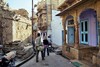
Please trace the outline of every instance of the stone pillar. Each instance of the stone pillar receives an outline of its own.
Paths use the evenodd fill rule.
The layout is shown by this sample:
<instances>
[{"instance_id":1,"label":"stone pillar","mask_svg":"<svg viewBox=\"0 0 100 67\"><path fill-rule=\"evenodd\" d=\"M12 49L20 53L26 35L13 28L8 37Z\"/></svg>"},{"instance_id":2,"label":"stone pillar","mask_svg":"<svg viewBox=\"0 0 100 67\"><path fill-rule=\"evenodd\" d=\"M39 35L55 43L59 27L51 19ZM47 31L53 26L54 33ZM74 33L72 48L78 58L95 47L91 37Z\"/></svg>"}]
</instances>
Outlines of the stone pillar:
<instances>
[{"instance_id":1,"label":"stone pillar","mask_svg":"<svg viewBox=\"0 0 100 67\"><path fill-rule=\"evenodd\" d=\"M62 22L62 23L64 31L64 45L67 45L66 40L66 21L63 17Z\"/></svg>"},{"instance_id":2,"label":"stone pillar","mask_svg":"<svg viewBox=\"0 0 100 67\"><path fill-rule=\"evenodd\" d=\"M100 5L100 0L96 2L98 3L96 4L97 8L96 10L97 12L97 19L99 23L99 27L100 29L100 7L99 3ZM99 50L98 54L100 57L100 30L99 28L98 30L99 34L98 32L99 36L98 34L99 38Z\"/></svg>"},{"instance_id":3,"label":"stone pillar","mask_svg":"<svg viewBox=\"0 0 100 67\"><path fill-rule=\"evenodd\" d=\"M99 50L98 54L100 57L100 29L99 30L98 28L98 32L99 36L98 34L99 40L98 44L99 42ZM100 28L100 18L98 18L99 26L98 24L99 28Z\"/></svg>"},{"instance_id":4,"label":"stone pillar","mask_svg":"<svg viewBox=\"0 0 100 67\"><path fill-rule=\"evenodd\" d=\"M77 19L78 21L77 16L78 18L77 13L77 9L76 11L76 15L74 19L75 27L75 43L74 48L79 48L79 25Z\"/></svg>"}]
</instances>

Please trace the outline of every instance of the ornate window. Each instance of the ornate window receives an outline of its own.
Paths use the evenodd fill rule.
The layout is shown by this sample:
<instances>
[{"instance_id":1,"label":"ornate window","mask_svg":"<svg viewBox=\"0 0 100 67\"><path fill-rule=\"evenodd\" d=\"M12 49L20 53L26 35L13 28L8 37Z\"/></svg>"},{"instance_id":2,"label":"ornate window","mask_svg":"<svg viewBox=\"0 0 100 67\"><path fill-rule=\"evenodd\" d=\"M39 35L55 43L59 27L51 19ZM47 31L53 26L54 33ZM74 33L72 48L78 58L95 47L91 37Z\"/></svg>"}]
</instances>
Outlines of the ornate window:
<instances>
[{"instance_id":1,"label":"ornate window","mask_svg":"<svg viewBox=\"0 0 100 67\"><path fill-rule=\"evenodd\" d=\"M74 25L74 20L68 20L68 25Z\"/></svg>"}]
</instances>

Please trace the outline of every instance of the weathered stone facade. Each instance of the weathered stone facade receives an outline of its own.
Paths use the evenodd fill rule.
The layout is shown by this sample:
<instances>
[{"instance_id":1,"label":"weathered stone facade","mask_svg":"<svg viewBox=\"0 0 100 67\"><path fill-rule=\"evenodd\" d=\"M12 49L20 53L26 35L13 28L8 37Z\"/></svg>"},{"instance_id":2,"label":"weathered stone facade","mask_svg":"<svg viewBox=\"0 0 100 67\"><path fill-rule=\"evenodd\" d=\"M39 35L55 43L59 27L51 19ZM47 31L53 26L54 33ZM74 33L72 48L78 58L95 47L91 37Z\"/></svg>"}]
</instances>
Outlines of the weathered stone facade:
<instances>
[{"instance_id":1,"label":"weathered stone facade","mask_svg":"<svg viewBox=\"0 0 100 67\"><path fill-rule=\"evenodd\" d=\"M22 12L19 11L17 14L16 11L17 10L10 10L6 3L5 4L2 0L0 3L0 45L1 43L4 47L5 52L12 51L10 50L15 50L17 53L17 57L21 59L25 59L30 56L33 52L32 48L33 49L31 42L32 42L32 25L31 21L28 17L28 14L25 10L25 14L22 9Z\"/></svg>"},{"instance_id":2,"label":"weathered stone facade","mask_svg":"<svg viewBox=\"0 0 100 67\"><path fill-rule=\"evenodd\" d=\"M89 17L86 19L92 18L88 21L91 22L90 24L91 26L88 27L90 27L89 30L91 31L90 29L94 28L95 29L96 27L99 29L96 29L96 31L95 30L93 30L94 32L99 31L97 32L100 32L99 28L100 26L98 25L99 26L94 27L94 26L91 25L93 23L92 21L94 21L95 22L94 25L96 22L92 19L96 18L98 22L97 24L99 24L100 20L100 18L99 20L100 16L99 18L100 14L99 16L100 8L99 10L100 5L99 5L100 1L98 0L92 0L94 1L88 0L89 1L85 0L67 0L67 1L65 0L63 4L57 8L62 11L60 12L62 13L57 14L60 15L62 18L62 22L64 30L64 34L65 38L64 39L64 43L63 48L65 49L62 49L63 55L68 56L70 53L70 57L71 56L77 59L81 59L83 58L87 60L89 60L89 62L91 62L93 58L92 59L93 55L96 55L98 59L100 59L99 57L100 55L98 54L97 56L97 54L100 49L98 51L98 46L96 45L100 45L100 40L99 42L100 38L100 34L96 35L94 35L90 36L92 32L89 34L88 34L87 38L89 35L88 43L87 45L83 45L82 47L81 38L83 36L79 35L81 34L80 32L82 31L80 31L82 26L81 25L80 20L85 18L87 16L84 12L87 11L87 14L91 15L91 17L93 13L95 14L93 16L93 18ZM66 26L67 28L72 27L74 28L74 33L75 37L74 39L75 41L72 45L65 41L69 39L67 37L66 39L66 34L68 37L68 30L66 30ZM72 24L68 23L69 20L73 20L74 22L74 24ZM98 43L95 44L94 42L95 42L96 39ZM96 60L97 64L99 63L97 62L100 62L99 60ZM98 41L95 37L95 36L98 37ZM88 9L90 12L90 14L89 12L88 14ZM88 57L87 59L84 57ZM68 47L71 46L73 47ZM93 12L92 14L91 12ZM85 17L83 16L85 15ZM92 38L93 37L95 38ZM67 50L68 49L70 50Z\"/></svg>"},{"instance_id":3,"label":"weathered stone facade","mask_svg":"<svg viewBox=\"0 0 100 67\"><path fill-rule=\"evenodd\" d=\"M43 24L47 23L47 17L46 13L47 15L46 6L46 2L42 0L43 1L39 2L38 2L37 6L38 4L37 8L38 12L37 11L38 21L38 26L40 30L42 30L41 27L43 27Z\"/></svg>"},{"instance_id":4,"label":"weathered stone facade","mask_svg":"<svg viewBox=\"0 0 100 67\"><path fill-rule=\"evenodd\" d=\"M12 25L13 31L13 41L20 40L22 42L27 43L31 43L31 39L32 35L30 34L32 34L32 30L31 21L28 19L24 17L20 16L20 20L18 21L13 21L13 27Z\"/></svg>"},{"instance_id":5,"label":"weathered stone facade","mask_svg":"<svg viewBox=\"0 0 100 67\"><path fill-rule=\"evenodd\" d=\"M0 16L1 16L0 20L2 25L1 24L1 28L2 32L1 31L2 36L2 40L3 44L9 44L7 43L12 42L18 40L19 40L23 42L24 41L25 42L29 42L30 41L31 43L31 38L30 40L31 36L32 31L31 33L32 30L31 25L31 21L29 19L17 14L15 14L15 12L10 10L6 7L8 9L4 9L2 5L0 8Z\"/></svg>"},{"instance_id":6,"label":"weathered stone facade","mask_svg":"<svg viewBox=\"0 0 100 67\"><path fill-rule=\"evenodd\" d=\"M0 20L1 28L0 26L1 33L0 31L1 37L0 35L1 44L8 43L6 42L11 42L12 38L11 34L12 36L12 23L11 22L13 19L14 12L10 11L7 6L6 8L5 5L2 1L0 4L1 5L0 8Z\"/></svg>"},{"instance_id":7,"label":"weathered stone facade","mask_svg":"<svg viewBox=\"0 0 100 67\"><path fill-rule=\"evenodd\" d=\"M50 26L52 19L52 10L57 10L57 7L59 3L58 0L47 0L45 1L43 0L37 4L38 6L37 5L38 14L37 12L38 17L38 21L39 23L43 23L43 26Z\"/></svg>"}]
</instances>

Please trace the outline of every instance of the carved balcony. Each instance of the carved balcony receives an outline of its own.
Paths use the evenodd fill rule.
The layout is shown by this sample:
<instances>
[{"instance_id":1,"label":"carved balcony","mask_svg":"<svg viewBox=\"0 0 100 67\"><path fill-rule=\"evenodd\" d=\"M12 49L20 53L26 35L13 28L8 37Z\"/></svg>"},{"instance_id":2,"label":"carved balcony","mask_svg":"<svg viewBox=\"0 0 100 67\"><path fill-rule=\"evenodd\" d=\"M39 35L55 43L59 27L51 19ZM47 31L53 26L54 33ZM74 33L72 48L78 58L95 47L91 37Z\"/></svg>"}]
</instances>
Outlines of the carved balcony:
<instances>
[{"instance_id":1,"label":"carved balcony","mask_svg":"<svg viewBox=\"0 0 100 67\"><path fill-rule=\"evenodd\" d=\"M41 31L47 30L48 25L45 21L45 23L38 23L38 26L39 30L43 30Z\"/></svg>"}]
</instances>

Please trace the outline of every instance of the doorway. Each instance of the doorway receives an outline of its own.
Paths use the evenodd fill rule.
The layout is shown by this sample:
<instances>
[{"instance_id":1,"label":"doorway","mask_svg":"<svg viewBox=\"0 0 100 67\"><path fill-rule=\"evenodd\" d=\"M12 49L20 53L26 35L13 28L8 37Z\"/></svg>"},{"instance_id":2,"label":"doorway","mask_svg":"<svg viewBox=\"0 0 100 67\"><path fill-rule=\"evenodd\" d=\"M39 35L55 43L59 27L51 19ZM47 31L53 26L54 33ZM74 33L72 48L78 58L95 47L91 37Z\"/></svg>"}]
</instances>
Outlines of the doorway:
<instances>
[{"instance_id":1,"label":"doorway","mask_svg":"<svg viewBox=\"0 0 100 67\"><path fill-rule=\"evenodd\" d=\"M74 31L74 27L68 27L68 44L74 44L74 38L75 36Z\"/></svg>"}]
</instances>

